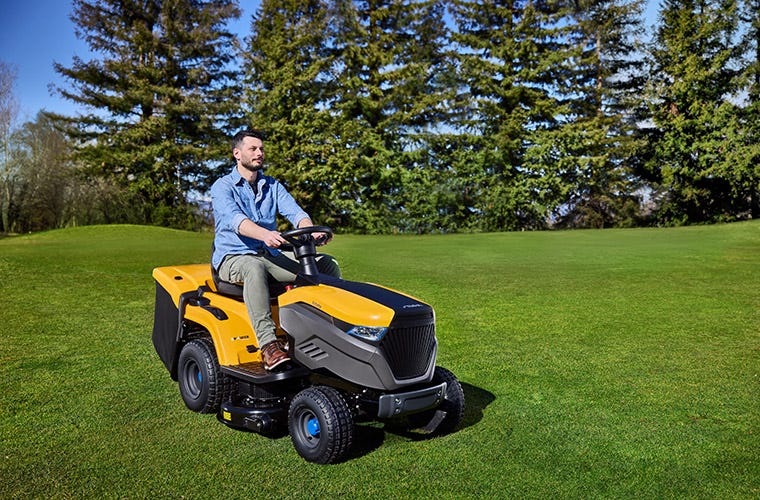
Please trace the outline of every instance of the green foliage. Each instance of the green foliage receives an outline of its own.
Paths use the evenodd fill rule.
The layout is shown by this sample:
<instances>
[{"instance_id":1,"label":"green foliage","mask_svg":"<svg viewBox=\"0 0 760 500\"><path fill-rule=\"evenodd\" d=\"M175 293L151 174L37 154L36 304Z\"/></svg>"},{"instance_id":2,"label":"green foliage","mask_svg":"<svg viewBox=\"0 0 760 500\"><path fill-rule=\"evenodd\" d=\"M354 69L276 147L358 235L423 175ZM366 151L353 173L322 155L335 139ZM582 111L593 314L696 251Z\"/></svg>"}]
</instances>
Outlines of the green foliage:
<instances>
[{"instance_id":1,"label":"green foliage","mask_svg":"<svg viewBox=\"0 0 760 500\"><path fill-rule=\"evenodd\" d=\"M753 219L760 218L760 0L745 0L743 5L742 20L747 27L741 50L745 55L743 67L742 82L747 91L747 104L739 113L737 118L739 123L730 129L735 136L730 138L731 148L727 152L731 157L727 158L724 164L730 172L731 186L731 198L747 200L749 216Z\"/></svg>"},{"instance_id":2,"label":"green foliage","mask_svg":"<svg viewBox=\"0 0 760 500\"><path fill-rule=\"evenodd\" d=\"M264 0L252 25L252 35L247 41L247 49L243 54L243 67L246 83L245 111L246 119L253 127L267 131L265 151L269 173L287 184L291 192L317 221L330 222L322 217L329 206L329 197L323 195L330 185L324 163L331 145L330 124L331 118L323 103L332 83L324 79L330 64L327 48L328 11L324 1L270 1Z\"/></svg>"},{"instance_id":3,"label":"green foliage","mask_svg":"<svg viewBox=\"0 0 760 500\"><path fill-rule=\"evenodd\" d=\"M526 156L528 149L541 143L547 131L552 129L561 110L554 94L555 83L562 78L563 66L559 64L567 55L567 48L562 45L557 25L561 13L554 4L504 1L489 3L458 1L453 3L452 14L458 29L451 36L456 45L460 80L464 93L461 106L452 117L452 125L460 134L458 146L466 158L469 183L473 191L474 213L478 214L478 226L489 231L542 227L547 207L541 201L548 196L541 183L542 172L527 165Z\"/></svg>"},{"instance_id":4,"label":"green foliage","mask_svg":"<svg viewBox=\"0 0 760 500\"><path fill-rule=\"evenodd\" d=\"M636 190L627 161L631 151L627 140L634 123L624 113L626 102L635 91L633 72L636 68L634 37L640 28L641 2L593 1L573 4L511 1L483 3L460 1L454 4L454 18L458 28L451 38L456 42L466 112L456 114L453 123L461 133L476 174L471 178L477 194L474 211L480 215L480 228L490 230L545 227L551 214L559 215L558 224L570 227L602 227L629 223L624 207L637 203L632 193ZM623 74L630 76L624 85L619 82Z\"/></svg>"},{"instance_id":5,"label":"green foliage","mask_svg":"<svg viewBox=\"0 0 760 500\"><path fill-rule=\"evenodd\" d=\"M639 203L637 191L641 186L632 172L633 133L638 125L630 110L641 91L642 62L639 53L640 48L636 41L641 34L642 1L626 2L618 0L591 0L577 3L570 15L574 21L567 28L573 64L566 69L571 76L567 85L560 86L565 106L569 110L563 124L549 138L556 152L557 159L546 163L544 168L555 171L562 179L560 203L564 205L558 212L558 227L588 227L597 228L634 225Z\"/></svg>"},{"instance_id":6,"label":"green foliage","mask_svg":"<svg viewBox=\"0 0 760 500\"><path fill-rule=\"evenodd\" d=\"M650 52L653 66L649 92L649 103L655 127L649 134L649 147L654 151L646 166L667 193L659 214L661 222L671 224L698 223L734 220L749 208L748 199L757 189L756 169L749 144L744 115L737 98L742 89L738 71L741 48L736 35L739 28L738 1L728 0L719 3L670 0L665 2L661 14L663 22L659 27Z\"/></svg>"},{"instance_id":7,"label":"green foliage","mask_svg":"<svg viewBox=\"0 0 760 500\"><path fill-rule=\"evenodd\" d=\"M442 99L438 73L443 63L441 53L445 33L441 2L375 1L363 5L353 2L264 2L252 26L253 33L246 62L246 74L252 89L248 99L249 121L271 132L266 148L276 151L268 160L272 172L285 179L317 220L359 232L386 232L395 226L393 220L408 210L398 195L404 187L400 180L420 167L417 163L424 150L424 133L437 113Z\"/></svg>"},{"instance_id":8,"label":"green foliage","mask_svg":"<svg viewBox=\"0 0 760 500\"><path fill-rule=\"evenodd\" d=\"M72 19L78 28L77 32L101 58L87 61L75 57L70 68L57 63L54 68L71 84L70 88L58 87L59 94L93 111L88 114L66 119L68 133L79 141L76 157L91 169L92 173L128 187L141 205L139 209L145 222L166 223L165 217L152 218L154 214L176 209L184 210L189 192L205 190L209 182L210 164L226 156L226 138L231 130L224 125L236 111L236 73L231 65L235 38L224 26L228 19L240 15L236 3L230 0L199 1L195 0L133 1L99 0L95 1L75 0Z\"/></svg>"},{"instance_id":9,"label":"green foliage","mask_svg":"<svg viewBox=\"0 0 760 500\"><path fill-rule=\"evenodd\" d=\"M229 169L229 136L243 125L266 131L267 165L317 221L357 233L489 231L704 223L760 217L760 27L758 0L666 0L662 5L654 38L645 51L641 48L643 0L501 0L488 2L469 0L263 0L252 19L244 51L224 24L240 14L235 0L155 0L149 1L75 0L72 18L97 57L55 67L70 86L57 86L58 93L88 110L79 117L55 117L75 144L72 166L84 192L97 191L97 217L105 221L138 222L188 228L203 223L190 199L201 197L212 180ZM28 147L4 150L0 203L4 227L9 227L12 198L17 216L21 184L14 183ZM27 210L25 227L60 227L60 217ZM50 195L47 213L60 213L60 197Z\"/></svg>"},{"instance_id":10,"label":"green foliage","mask_svg":"<svg viewBox=\"0 0 760 500\"><path fill-rule=\"evenodd\" d=\"M288 437L274 439L228 429L212 416L189 412L151 344L154 293L153 266L208 261L211 235L149 227L99 226L0 239L1 308L0 423L2 498L205 498L211 496L287 498L755 498L760 491L758 387L760 312L760 224L756 222L688 228L409 236L338 236L328 247L350 279L373 281L410 293L431 304L436 310L439 364L453 371L464 385L467 403L463 425L454 434L425 441L379 425L359 424L354 453L346 462L329 467L306 463L295 452Z\"/></svg>"}]
</instances>

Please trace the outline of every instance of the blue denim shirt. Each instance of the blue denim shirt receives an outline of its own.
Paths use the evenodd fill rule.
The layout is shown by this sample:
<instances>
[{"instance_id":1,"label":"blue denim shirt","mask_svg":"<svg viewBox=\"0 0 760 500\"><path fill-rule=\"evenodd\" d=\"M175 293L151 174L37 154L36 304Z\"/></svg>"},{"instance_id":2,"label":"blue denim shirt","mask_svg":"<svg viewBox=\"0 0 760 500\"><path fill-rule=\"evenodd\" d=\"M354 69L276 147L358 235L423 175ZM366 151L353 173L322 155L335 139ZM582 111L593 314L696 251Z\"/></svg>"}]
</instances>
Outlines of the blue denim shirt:
<instances>
[{"instance_id":1,"label":"blue denim shirt","mask_svg":"<svg viewBox=\"0 0 760 500\"><path fill-rule=\"evenodd\" d=\"M241 223L247 218L260 226L270 230L277 230L277 213L290 221L295 228L301 220L309 217L288 192L283 185L273 178L260 172L255 183L255 190L238 172L235 166L231 172L217 180L211 187L212 204L215 222L215 248L212 258L212 264L217 270L226 254L255 254L265 250L273 254L278 254L278 250L266 247L262 241L240 235L238 229Z\"/></svg>"}]
</instances>

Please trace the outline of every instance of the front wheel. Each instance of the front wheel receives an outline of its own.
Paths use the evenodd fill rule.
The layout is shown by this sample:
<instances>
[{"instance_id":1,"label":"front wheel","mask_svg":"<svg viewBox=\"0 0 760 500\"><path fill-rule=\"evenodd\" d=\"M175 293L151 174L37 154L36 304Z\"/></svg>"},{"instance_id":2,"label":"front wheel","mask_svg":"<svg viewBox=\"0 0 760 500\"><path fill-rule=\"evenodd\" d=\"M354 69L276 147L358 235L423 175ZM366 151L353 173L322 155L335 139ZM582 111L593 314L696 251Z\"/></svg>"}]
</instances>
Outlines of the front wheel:
<instances>
[{"instance_id":1,"label":"front wheel","mask_svg":"<svg viewBox=\"0 0 760 500\"><path fill-rule=\"evenodd\" d=\"M301 457L308 461L321 464L335 463L343 459L350 449L353 439L354 426L352 417L349 409L341 394L333 388L324 386L317 386L305 389L296 395L291 402L288 415L288 427L294 447Z\"/></svg>"},{"instance_id":2,"label":"front wheel","mask_svg":"<svg viewBox=\"0 0 760 500\"><path fill-rule=\"evenodd\" d=\"M432 382L436 385L446 381L447 387L444 401L438 407L408 416L409 428L417 429L432 436L438 436L452 432L459 424L464 417L465 399L464 392L460 383L452 372L442 367L436 366Z\"/></svg>"}]
</instances>

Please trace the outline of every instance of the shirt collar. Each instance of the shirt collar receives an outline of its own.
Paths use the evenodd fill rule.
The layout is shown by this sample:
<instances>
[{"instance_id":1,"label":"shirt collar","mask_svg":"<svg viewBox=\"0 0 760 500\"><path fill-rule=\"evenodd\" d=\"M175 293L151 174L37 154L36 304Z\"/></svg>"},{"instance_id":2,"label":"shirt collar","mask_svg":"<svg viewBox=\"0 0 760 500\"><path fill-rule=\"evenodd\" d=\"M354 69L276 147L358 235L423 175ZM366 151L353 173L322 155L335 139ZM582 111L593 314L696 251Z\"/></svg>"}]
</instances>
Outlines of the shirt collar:
<instances>
[{"instance_id":1,"label":"shirt collar","mask_svg":"<svg viewBox=\"0 0 760 500\"><path fill-rule=\"evenodd\" d=\"M247 182L240 174L237 169L237 166L233 166L232 171L230 174L235 185L240 186ZM260 184L263 179L263 174L260 170L257 176L256 185Z\"/></svg>"}]
</instances>

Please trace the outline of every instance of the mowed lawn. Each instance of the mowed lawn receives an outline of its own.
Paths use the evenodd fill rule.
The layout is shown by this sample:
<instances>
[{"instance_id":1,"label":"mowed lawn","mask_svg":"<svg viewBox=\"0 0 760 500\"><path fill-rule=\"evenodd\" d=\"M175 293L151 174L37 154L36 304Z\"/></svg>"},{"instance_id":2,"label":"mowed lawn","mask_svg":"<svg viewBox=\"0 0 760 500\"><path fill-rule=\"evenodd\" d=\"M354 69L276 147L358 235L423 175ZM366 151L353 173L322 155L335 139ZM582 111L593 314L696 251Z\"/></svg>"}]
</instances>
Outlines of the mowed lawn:
<instances>
[{"instance_id":1,"label":"mowed lawn","mask_svg":"<svg viewBox=\"0 0 760 500\"><path fill-rule=\"evenodd\" d=\"M188 412L151 344L154 287L150 271L157 266L207 261L212 235L136 226L86 227L0 239L0 498L760 498L760 222L724 225L688 228L418 236L338 236L326 249L339 258L346 278L383 284L419 297L436 308L440 364L452 370L463 383L467 399L466 417L458 432L436 439L418 439L375 424L360 424L352 457L343 463L325 467L302 461L287 438L271 439L226 428L212 416Z\"/></svg>"}]
</instances>

